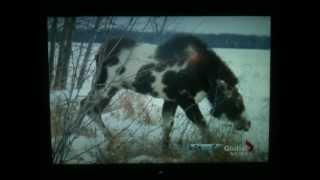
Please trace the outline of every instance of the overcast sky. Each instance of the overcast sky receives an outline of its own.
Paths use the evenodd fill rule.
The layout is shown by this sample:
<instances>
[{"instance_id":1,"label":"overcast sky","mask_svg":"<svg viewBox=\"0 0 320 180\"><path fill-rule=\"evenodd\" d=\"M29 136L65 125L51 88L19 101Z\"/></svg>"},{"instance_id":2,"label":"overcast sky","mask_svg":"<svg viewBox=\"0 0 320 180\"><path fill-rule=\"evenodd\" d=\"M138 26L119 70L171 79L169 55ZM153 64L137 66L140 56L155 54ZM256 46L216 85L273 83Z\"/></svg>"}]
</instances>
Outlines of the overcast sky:
<instances>
[{"instance_id":1,"label":"overcast sky","mask_svg":"<svg viewBox=\"0 0 320 180\"><path fill-rule=\"evenodd\" d=\"M167 30L172 30L180 32L199 33L213 33L217 34L224 33L229 33L249 35L263 35L270 36L270 17L264 16L200 16L190 17L184 16L176 17L172 16L168 17L167 26ZM148 17L138 17L138 18L135 30L141 30L144 26L147 21ZM117 25L125 25L129 22L129 17L116 17L116 21L115 21ZM159 18L159 24L164 19ZM151 29L147 27L146 31L150 31Z\"/></svg>"}]
</instances>

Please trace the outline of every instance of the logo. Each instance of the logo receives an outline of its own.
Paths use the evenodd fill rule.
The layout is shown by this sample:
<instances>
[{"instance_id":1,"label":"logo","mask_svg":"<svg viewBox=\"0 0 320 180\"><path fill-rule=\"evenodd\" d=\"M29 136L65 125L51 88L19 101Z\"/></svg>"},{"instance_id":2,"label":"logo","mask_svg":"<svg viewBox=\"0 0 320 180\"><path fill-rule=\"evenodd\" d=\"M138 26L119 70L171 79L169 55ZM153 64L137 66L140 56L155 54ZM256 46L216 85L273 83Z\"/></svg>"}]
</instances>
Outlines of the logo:
<instances>
[{"instance_id":1,"label":"logo","mask_svg":"<svg viewBox=\"0 0 320 180\"><path fill-rule=\"evenodd\" d=\"M213 151L217 149L219 147L223 146L223 144L190 144L189 146L189 150L194 151Z\"/></svg>"},{"instance_id":2,"label":"logo","mask_svg":"<svg viewBox=\"0 0 320 180\"><path fill-rule=\"evenodd\" d=\"M228 152L233 156L243 156L247 155L254 150L254 145L248 140L247 139L244 143L244 144L237 145L233 145L215 144L190 144L188 148L192 151L202 151L213 152L219 148L224 150L224 151Z\"/></svg>"},{"instance_id":3,"label":"logo","mask_svg":"<svg viewBox=\"0 0 320 180\"><path fill-rule=\"evenodd\" d=\"M245 144L249 153L250 152L252 151L254 147L252 143L250 141L246 140L245 143Z\"/></svg>"},{"instance_id":4,"label":"logo","mask_svg":"<svg viewBox=\"0 0 320 180\"><path fill-rule=\"evenodd\" d=\"M252 152L254 148L253 144L248 140L247 139L244 143L244 145L225 145L224 147L224 151L229 152L230 152L230 154L235 156L236 155L243 156L248 155L248 153Z\"/></svg>"}]
</instances>

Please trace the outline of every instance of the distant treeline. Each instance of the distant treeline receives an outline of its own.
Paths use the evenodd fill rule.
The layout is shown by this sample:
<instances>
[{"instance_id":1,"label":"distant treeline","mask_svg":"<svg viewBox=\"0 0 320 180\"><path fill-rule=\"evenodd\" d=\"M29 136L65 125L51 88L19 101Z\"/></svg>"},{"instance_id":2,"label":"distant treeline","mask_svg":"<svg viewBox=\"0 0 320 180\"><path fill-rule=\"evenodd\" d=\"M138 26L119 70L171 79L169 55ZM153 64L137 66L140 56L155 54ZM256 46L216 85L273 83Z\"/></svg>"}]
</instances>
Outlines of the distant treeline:
<instances>
[{"instance_id":1,"label":"distant treeline","mask_svg":"<svg viewBox=\"0 0 320 180\"><path fill-rule=\"evenodd\" d=\"M266 36L249 35L229 34L208 34L192 33L196 36L202 40L207 43L210 48L235 48L256 49L270 49L270 37ZM126 31L119 29L112 29L112 31L107 33L105 32L98 32L91 30L76 30L73 35L73 41L78 42L89 42L95 33L96 37L94 42L100 43L104 41L109 37L120 36L124 33L126 37L132 38L140 42L150 43L153 44L157 44L161 43L177 33L178 32L163 32L165 33L146 32ZM58 33L58 38L59 40L60 33ZM50 39L50 31L48 35Z\"/></svg>"}]
</instances>

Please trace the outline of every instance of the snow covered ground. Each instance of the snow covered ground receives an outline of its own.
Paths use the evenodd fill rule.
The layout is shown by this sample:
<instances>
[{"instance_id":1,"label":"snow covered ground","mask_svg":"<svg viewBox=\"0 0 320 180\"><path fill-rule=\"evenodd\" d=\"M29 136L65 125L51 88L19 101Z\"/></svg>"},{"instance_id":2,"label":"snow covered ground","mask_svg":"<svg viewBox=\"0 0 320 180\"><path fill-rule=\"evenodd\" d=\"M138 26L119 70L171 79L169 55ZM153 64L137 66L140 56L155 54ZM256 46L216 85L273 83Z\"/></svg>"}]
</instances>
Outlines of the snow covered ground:
<instances>
[{"instance_id":1,"label":"snow covered ground","mask_svg":"<svg viewBox=\"0 0 320 180\"><path fill-rule=\"evenodd\" d=\"M115 137L112 139L106 139L99 128L86 117L83 124L89 124L86 128L93 130L96 135L90 137L81 135L75 140L71 146L71 151L69 158L78 154L95 145L100 144L95 148L67 163L95 163L99 162L106 163L113 162L117 163L138 162L196 162L199 154L194 154L187 148L190 143L196 143L200 141L200 137L198 131L186 117L180 108L177 109L172 135L172 141L171 145L174 150L171 157L162 156L160 152L161 136L161 109L163 100L141 95L125 90L121 90L112 100L102 117L105 124ZM254 146L254 151L250 154L243 157L238 157L232 160L251 161L264 161L268 159L269 137L269 115L270 83L270 50L236 49L224 49L214 48L218 55L226 62L239 78L240 82L238 86L245 102L247 116L251 121L251 129L247 132L235 132L227 121L212 118L209 114L210 107L206 99L199 104L201 110L217 139L214 143L235 143L231 145L244 145L244 140L249 140ZM50 91L50 98L51 107L60 100L61 101L70 95L69 90L63 91ZM68 86L70 89L71 76L79 54L78 48L79 44L74 43L73 60L70 64L70 68ZM91 84L91 78L88 78L80 92L80 99L84 97L89 91ZM224 161L225 153L221 157L205 158L214 161ZM92 60L100 44L94 44L91 56ZM90 65L90 71L93 72L95 64ZM226 160L230 160L229 155ZM73 97L76 91L73 91Z\"/></svg>"},{"instance_id":2,"label":"snow covered ground","mask_svg":"<svg viewBox=\"0 0 320 180\"><path fill-rule=\"evenodd\" d=\"M252 122L252 129L246 134L247 138L251 140L254 144L263 150L268 152L269 116L270 85L270 50L250 50L228 49L216 49L216 51L235 73L240 81L238 86L240 92L243 96L245 103L246 109L246 114Z\"/></svg>"}]
</instances>

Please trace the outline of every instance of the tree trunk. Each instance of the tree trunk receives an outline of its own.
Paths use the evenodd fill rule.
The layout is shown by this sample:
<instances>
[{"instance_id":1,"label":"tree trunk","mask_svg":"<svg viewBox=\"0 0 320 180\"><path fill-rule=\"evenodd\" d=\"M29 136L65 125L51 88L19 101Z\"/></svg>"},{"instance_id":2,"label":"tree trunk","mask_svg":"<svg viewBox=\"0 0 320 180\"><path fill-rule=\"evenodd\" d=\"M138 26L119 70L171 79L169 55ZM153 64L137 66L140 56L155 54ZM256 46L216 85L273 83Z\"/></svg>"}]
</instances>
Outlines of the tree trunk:
<instances>
[{"instance_id":1,"label":"tree trunk","mask_svg":"<svg viewBox=\"0 0 320 180\"><path fill-rule=\"evenodd\" d=\"M167 20L167 17L164 17L164 19L160 30L159 35L163 34L163 32L165 28Z\"/></svg>"},{"instance_id":2,"label":"tree trunk","mask_svg":"<svg viewBox=\"0 0 320 180\"><path fill-rule=\"evenodd\" d=\"M55 46L57 30L57 23L58 21L56 17L54 17L53 20L51 30L50 46L49 61L49 87L51 87L51 83L53 78L53 72L54 62L55 50Z\"/></svg>"},{"instance_id":3,"label":"tree trunk","mask_svg":"<svg viewBox=\"0 0 320 180\"><path fill-rule=\"evenodd\" d=\"M56 89L65 89L66 87L67 80L68 76L68 66L69 64L72 45L72 36L73 30L74 32L76 18L74 17L70 17L72 18L65 18L63 33L63 36L60 42L59 53L58 62L56 70L56 76L53 88Z\"/></svg>"},{"instance_id":4,"label":"tree trunk","mask_svg":"<svg viewBox=\"0 0 320 180\"><path fill-rule=\"evenodd\" d=\"M96 38L96 33L91 39L89 43L83 60L80 71L78 80L77 87L79 90L82 87L85 80L85 76L87 68L87 65L92 48L92 45ZM102 19L101 17L97 17L93 31L96 32L98 30L100 23Z\"/></svg>"},{"instance_id":5,"label":"tree trunk","mask_svg":"<svg viewBox=\"0 0 320 180\"><path fill-rule=\"evenodd\" d=\"M84 41L81 41L79 49L79 54L76 61L76 67L72 67L74 68L74 72L71 82L71 89L74 89L75 86L77 81L78 73L78 69L80 62L81 57L83 52L84 46L83 48L84 44Z\"/></svg>"}]
</instances>

